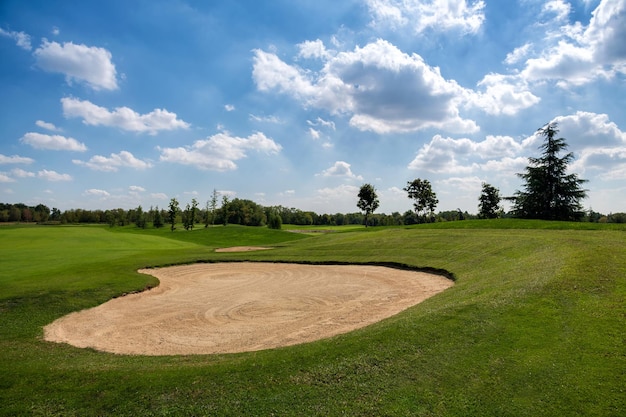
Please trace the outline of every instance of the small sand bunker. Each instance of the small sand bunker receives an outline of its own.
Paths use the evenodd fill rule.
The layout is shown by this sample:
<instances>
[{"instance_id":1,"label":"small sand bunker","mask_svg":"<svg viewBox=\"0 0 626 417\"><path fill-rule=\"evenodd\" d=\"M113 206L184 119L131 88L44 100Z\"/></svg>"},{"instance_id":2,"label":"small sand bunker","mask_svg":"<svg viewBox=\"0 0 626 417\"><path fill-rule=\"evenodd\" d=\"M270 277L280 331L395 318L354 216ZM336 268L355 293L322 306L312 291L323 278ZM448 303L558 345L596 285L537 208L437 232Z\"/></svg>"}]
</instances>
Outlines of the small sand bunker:
<instances>
[{"instance_id":1,"label":"small sand bunker","mask_svg":"<svg viewBox=\"0 0 626 417\"><path fill-rule=\"evenodd\" d=\"M252 246L235 246L237 247L233 247L221 248L215 249L215 252L241 252L256 251L267 250L274 249L270 247Z\"/></svg>"},{"instance_id":2,"label":"small sand bunker","mask_svg":"<svg viewBox=\"0 0 626 417\"><path fill-rule=\"evenodd\" d=\"M272 264L247 262L187 265L139 271L159 278L161 285L151 290L114 299L94 308L73 313L59 319L44 328L45 340L120 354L163 355L228 353L267 349L313 341L360 328L396 314L450 287L453 282L441 276L377 266Z\"/></svg>"}]
</instances>

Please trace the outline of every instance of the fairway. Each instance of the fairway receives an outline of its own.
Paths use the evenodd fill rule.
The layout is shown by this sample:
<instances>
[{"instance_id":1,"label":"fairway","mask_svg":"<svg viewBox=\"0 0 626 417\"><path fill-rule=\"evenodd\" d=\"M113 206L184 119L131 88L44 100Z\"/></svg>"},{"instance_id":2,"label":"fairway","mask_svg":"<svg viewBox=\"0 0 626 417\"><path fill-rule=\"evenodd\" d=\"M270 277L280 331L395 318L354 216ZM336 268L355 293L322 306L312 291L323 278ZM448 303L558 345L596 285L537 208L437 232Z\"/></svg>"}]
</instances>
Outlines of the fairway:
<instances>
[{"instance_id":1,"label":"fairway","mask_svg":"<svg viewBox=\"0 0 626 417\"><path fill-rule=\"evenodd\" d=\"M139 271L157 277L160 281L159 287L145 292L115 299L97 307L68 315L45 327L45 339L120 354L160 355L229 353L267 349L314 341L360 328L393 315L444 290L453 284L451 280L437 275L373 266L275 264L263 263L220 263L189 265Z\"/></svg>"}]
</instances>

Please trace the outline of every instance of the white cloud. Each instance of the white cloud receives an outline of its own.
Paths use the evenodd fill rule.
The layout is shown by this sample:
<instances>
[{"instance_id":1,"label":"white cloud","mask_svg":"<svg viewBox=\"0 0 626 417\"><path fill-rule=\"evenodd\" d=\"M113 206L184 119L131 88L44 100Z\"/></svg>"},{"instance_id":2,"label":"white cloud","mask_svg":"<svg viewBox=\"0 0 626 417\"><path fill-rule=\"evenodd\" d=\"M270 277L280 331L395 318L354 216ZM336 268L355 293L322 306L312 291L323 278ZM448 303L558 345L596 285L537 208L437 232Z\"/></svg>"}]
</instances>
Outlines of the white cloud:
<instances>
[{"instance_id":1,"label":"white cloud","mask_svg":"<svg viewBox=\"0 0 626 417\"><path fill-rule=\"evenodd\" d=\"M62 129L57 128L54 124L46 122L41 120L37 120L35 123L37 126L50 131L59 131Z\"/></svg>"},{"instance_id":2,"label":"white cloud","mask_svg":"<svg viewBox=\"0 0 626 417\"><path fill-rule=\"evenodd\" d=\"M187 129L191 125L181 120L177 119L177 115L164 109L156 109L149 113L142 115L127 107L119 107L112 111L94 104L86 100L82 100L71 98L62 98L61 101L65 118L74 117L79 117L83 119L83 123L88 125L116 127L126 131L141 132L146 132L153 135L160 131L164 130Z\"/></svg>"},{"instance_id":3,"label":"white cloud","mask_svg":"<svg viewBox=\"0 0 626 417\"><path fill-rule=\"evenodd\" d=\"M131 185L133 186L129 186L129 191L137 193L144 192L146 191L146 189L140 186Z\"/></svg>"},{"instance_id":4,"label":"white cloud","mask_svg":"<svg viewBox=\"0 0 626 417\"><path fill-rule=\"evenodd\" d=\"M5 173L4 172L0 172L0 183L7 183L14 182L16 181Z\"/></svg>"},{"instance_id":5,"label":"white cloud","mask_svg":"<svg viewBox=\"0 0 626 417\"><path fill-rule=\"evenodd\" d=\"M565 138L570 146L575 146L578 148L595 147L594 148L610 146L626 146L626 132L621 131L615 123L610 121L608 114L600 114L589 112L578 111L575 114L555 117L552 121L558 123L559 135Z\"/></svg>"},{"instance_id":6,"label":"white cloud","mask_svg":"<svg viewBox=\"0 0 626 417\"><path fill-rule=\"evenodd\" d=\"M367 0L366 2L373 19L372 26L377 27L384 27L394 29L404 29L408 27L418 34L430 30L440 32L454 30L458 30L464 33L475 33L479 31L485 19L484 11L485 1L449 0L445 1L431 0Z\"/></svg>"},{"instance_id":7,"label":"white cloud","mask_svg":"<svg viewBox=\"0 0 626 417\"><path fill-rule=\"evenodd\" d=\"M272 115L273 116L258 116L253 114L249 114L250 120L251 120L259 122L270 123L278 124L282 124L283 122L281 119L276 116Z\"/></svg>"},{"instance_id":8,"label":"white cloud","mask_svg":"<svg viewBox=\"0 0 626 417\"><path fill-rule=\"evenodd\" d=\"M592 149L586 149L582 151L580 157L571 167L574 172L580 171L584 172L589 171L594 171L598 173L598 178L602 180L626 180L626 146L621 147Z\"/></svg>"},{"instance_id":9,"label":"white cloud","mask_svg":"<svg viewBox=\"0 0 626 417\"><path fill-rule=\"evenodd\" d=\"M27 144L37 149L60 150L82 152L86 151L88 147L83 143L79 142L75 139L70 137L70 138L59 135L51 135L29 132L24 135L20 140L20 142Z\"/></svg>"},{"instance_id":10,"label":"white cloud","mask_svg":"<svg viewBox=\"0 0 626 417\"><path fill-rule=\"evenodd\" d=\"M318 117L315 121L307 120L307 124L314 127L325 127L330 129L334 131L336 128L335 124L333 121L329 121L325 120L320 117Z\"/></svg>"},{"instance_id":11,"label":"white cloud","mask_svg":"<svg viewBox=\"0 0 626 417\"><path fill-rule=\"evenodd\" d=\"M562 1L553 1L546 3L544 10L555 12L558 29L546 36L546 44L539 55L528 59L519 76L530 82L554 81L559 87L579 86L592 82L600 78L611 78L618 72L626 74L626 8L626 0L602 0L593 12L589 25L585 27L579 21L572 24L562 24L569 16L570 5Z\"/></svg>"},{"instance_id":12,"label":"white cloud","mask_svg":"<svg viewBox=\"0 0 626 417\"><path fill-rule=\"evenodd\" d=\"M73 160L72 162L78 165L82 165L94 170L108 172L115 172L122 167L126 167L140 170L152 167L151 163L137 159L133 154L127 151L122 151L117 154L113 153L108 157L98 155L94 156L88 161L86 162L78 160Z\"/></svg>"},{"instance_id":13,"label":"white cloud","mask_svg":"<svg viewBox=\"0 0 626 417\"><path fill-rule=\"evenodd\" d=\"M0 36L8 37L15 40L17 46L25 50L30 50L32 49L30 36L23 32L10 31L6 31L0 28Z\"/></svg>"},{"instance_id":14,"label":"white cloud","mask_svg":"<svg viewBox=\"0 0 626 417\"><path fill-rule=\"evenodd\" d=\"M310 135L312 139L317 140L320 138L320 131L314 129L310 127L309 130L309 135Z\"/></svg>"},{"instance_id":15,"label":"white cloud","mask_svg":"<svg viewBox=\"0 0 626 417\"><path fill-rule=\"evenodd\" d=\"M349 52L341 52L330 58L318 73L289 65L272 53L255 50L253 77L259 91L275 91L289 95L302 102L305 107L311 106L323 109L335 114L351 114L350 124L361 130L370 130L378 133L411 132L429 128L435 128L453 132L475 132L479 129L474 121L461 118L459 114L459 106L469 93L452 80L447 80L442 77L438 68L428 66L418 54L405 54L386 40L380 40Z\"/></svg>"},{"instance_id":16,"label":"white cloud","mask_svg":"<svg viewBox=\"0 0 626 417\"><path fill-rule=\"evenodd\" d=\"M325 177L345 177L350 179L361 180L364 178L360 175L355 175L351 170L351 164L344 161L336 161L334 165L326 170L322 171L321 175Z\"/></svg>"},{"instance_id":17,"label":"white cloud","mask_svg":"<svg viewBox=\"0 0 626 417\"><path fill-rule=\"evenodd\" d=\"M532 43L527 43L519 47L514 49L511 53L507 54L504 62L510 65L515 64L519 62L528 55L532 47Z\"/></svg>"},{"instance_id":18,"label":"white cloud","mask_svg":"<svg viewBox=\"0 0 626 417\"><path fill-rule=\"evenodd\" d=\"M151 197L155 199L166 200L168 199L168 196L166 194L162 193L151 193Z\"/></svg>"},{"instance_id":19,"label":"white cloud","mask_svg":"<svg viewBox=\"0 0 626 417\"><path fill-rule=\"evenodd\" d=\"M231 112L235 110L235 106L231 104L226 104L224 107L226 111Z\"/></svg>"},{"instance_id":20,"label":"white cloud","mask_svg":"<svg viewBox=\"0 0 626 417\"><path fill-rule=\"evenodd\" d=\"M260 132L257 132L245 138L238 137L225 133L219 133L203 140L196 141L192 146L173 148L167 148L161 149L161 153L160 160L162 161L196 166L201 169L217 171L225 171L234 170L238 167L235 162L247 156L247 151L252 151L263 152L267 154L277 154L283 147Z\"/></svg>"},{"instance_id":21,"label":"white cloud","mask_svg":"<svg viewBox=\"0 0 626 417\"><path fill-rule=\"evenodd\" d=\"M510 115L515 115L521 110L533 106L539 102L540 98L531 93L525 82L520 78L516 76L507 76L493 73L487 75L478 83L478 87L484 87L484 92L477 92L469 94L470 100L470 104L480 108L488 114L497 115L501 114Z\"/></svg>"},{"instance_id":22,"label":"white cloud","mask_svg":"<svg viewBox=\"0 0 626 417\"><path fill-rule=\"evenodd\" d=\"M563 0L551 0L546 2L543 6L543 13L554 14L556 21L567 21L570 13L571 13L571 5Z\"/></svg>"},{"instance_id":23,"label":"white cloud","mask_svg":"<svg viewBox=\"0 0 626 417\"><path fill-rule=\"evenodd\" d=\"M111 196L110 195L110 193L104 190L96 189L87 189L83 194L83 195L88 196L107 197Z\"/></svg>"},{"instance_id":24,"label":"white cloud","mask_svg":"<svg viewBox=\"0 0 626 417\"><path fill-rule=\"evenodd\" d=\"M33 54L39 67L48 72L62 73L66 76L66 81L69 85L74 81L83 82L95 90L114 90L118 88L116 76L116 69L111 60L112 56L108 50L98 47L89 47L83 44L75 44L71 42L66 42L62 45L56 42L50 42L44 39L40 47L35 50Z\"/></svg>"},{"instance_id":25,"label":"white cloud","mask_svg":"<svg viewBox=\"0 0 626 417\"><path fill-rule=\"evenodd\" d=\"M19 155L6 156L2 154L0 154L0 164L30 164L34 162L35 161L31 158L18 156Z\"/></svg>"},{"instance_id":26,"label":"white cloud","mask_svg":"<svg viewBox=\"0 0 626 417\"><path fill-rule=\"evenodd\" d=\"M466 138L456 139L443 137L439 135L435 135L430 142L422 146L413 160L409 163L408 168L412 170L425 171L434 173L453 174L467 174L480 171L491 172L510 172L511 168L518 169L523 168L527 162L527 158L519 156L528 150L524 143L520 143L511 137L507 136L488 136L482 141L477 142Z\"/></svg>"},{"instance_id":27,"label":"white cloud","mask_svg":"<svg viewBox=\"0 0 626 417\"><path fill-rule=\"evenodd\" d=\"M47 170L42 170L38 172L37 176L48 181L54 181L52 182L63 181L71 181L72 177L68 174L63 174L55 172L57 171Z\"/></svg>"},{"instance_id":28,"label":"white cloud","mask_svg":"<svg viewBox=\"0 0 626 417\"><path fill-rule=\"evenodd\" d=\"M36 174L32 172L27 171L20 169L13 169L11 172L11 173L14 177L21 178L32 178L36 176Z\"/></svg>"},{"instance_id":29,"label":"white cloud","mask_svg":"<svg viewBox=\"0 0 626 417\"><path fill-rule=\"evenodd\" d=\"M324 59L328 58L332 53L326 50L324 43L319 39L313 41L306 41L297 45L299 49L298 57L306 58Z\"/></svg>"}]
</instances>

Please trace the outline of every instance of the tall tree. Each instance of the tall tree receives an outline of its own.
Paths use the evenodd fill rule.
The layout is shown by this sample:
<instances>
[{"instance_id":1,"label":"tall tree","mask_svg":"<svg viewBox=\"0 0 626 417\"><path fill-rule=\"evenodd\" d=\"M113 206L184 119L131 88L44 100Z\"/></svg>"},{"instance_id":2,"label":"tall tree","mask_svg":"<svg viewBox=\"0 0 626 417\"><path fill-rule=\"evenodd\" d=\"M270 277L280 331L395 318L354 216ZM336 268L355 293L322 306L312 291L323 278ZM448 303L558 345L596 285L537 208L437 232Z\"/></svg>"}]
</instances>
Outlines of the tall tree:
<instances>
[{"instance_id":1,"label":"tall tree","mask_svg":"<svg viewBox=\"0 0 626 417\"><path fill-rule=\"evenodd\" d=\"M223 218L223 224L225 227L228 223L229 213L229 207L230 203L229 199L227 195L223 195L222 197L221 210Z\"/></svg>"},{"instance_id":2,"label":"tall tree","mask_svg":"<svg viewBox=\"0 0 626 417\"><path fill-rule=\"evenodd\" d=\"M174 198L173 197L170 201L169 205L168 214L168 223L169 223L171 227L171 231L174 231L176 227L175 228L176 223L177 215L180 210L179 207L179 202Z\"/></svg>"},{"instance_id":3,"label":"tall tree","mask_svg":"<svg viewBox=\"0 0 626 417\"><path fill-rule=\"evenodd\" d=\"M156 228L160 228L164 225L162 216L161 211L158 206L156 206L153 219L153 227Z\"/></svg>"},{"instance_id":4,"label":"tall tree","mask_svg":"<svg viewBox=\"0 0 626 417\"><path fill-rule=\"evenodd\" d=\"M439 201L436 197L436 193L432 191L432 186L428 180L423 180L418 178L408 183L404 190L408 193L408 197L414 201L413 205L414 205L415 212L419 220L423 222L432 221L434 218L434 211Z\"/></svg>"},{"instance_id":5,"label":"tall tree","mask_svg":"<svg viewBox=\"0 0 626 417\"><path fill-rule=\"evenodd\" d=\"M209 201L207 201L206 210L207 214L205 222L205 229L209 224L214 225L215 221L216 211L218 198L218 194L215 188Z\"/></svg>"},{"instance_id":6,"label":"tall tree","mask_svg":"<svg viewBox=\"0 0 626 417\"><path fill-rule=\"evenodd\" d=\"M373 213L379 206L379 202L377 194L375 188L370 184L365 184L361 186L358 195L359 199L357 203L357 207L364 212L364 222L367 229L368 223L368 219L369 215Z\"/></svg>"},{"instance_id":7,"label":"tall tree","mask_svg":"<svg viewBox=\"0 0 626 417\"><path fill-rule=\"evenodd\" d=\"M513 197L507 198L514 202L513 213L516 217L550 220L580 220L583 215L581 202L586 196L586 191L581 187L587 180L579 179L577 174L567 174L568 164L574 159L574 155L570 152L561 157L558 155L568 147L564 138L557 138L558 129L557 123L548 123L536 132L544 138L544 143L538 148L543 152L539 158L531 157L524 173L516 174L525 181L524 191L516 191Z\"/></svg>"},{"instance_id":8,"label":"tall tree","mask_svg":"<svg viewBox=\"0 0 626 417\"><path fill-rule=\"evenodd\" d=\"M481 194L479 198L479 212L478 217L484 219L488 219L497 218L500 214L502 210L500 206L501 197L498 189L491 185L483 182L482 185L482 190Z\"/></svg>"}]
</instances>

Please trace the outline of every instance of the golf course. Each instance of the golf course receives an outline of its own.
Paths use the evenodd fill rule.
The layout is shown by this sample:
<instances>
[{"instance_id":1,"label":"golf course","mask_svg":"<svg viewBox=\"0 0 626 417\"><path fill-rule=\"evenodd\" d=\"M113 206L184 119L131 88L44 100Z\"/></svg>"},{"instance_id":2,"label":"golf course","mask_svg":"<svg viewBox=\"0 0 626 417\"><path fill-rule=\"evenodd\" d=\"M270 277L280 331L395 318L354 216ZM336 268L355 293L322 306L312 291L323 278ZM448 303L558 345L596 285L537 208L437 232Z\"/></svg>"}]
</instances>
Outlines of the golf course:
<instances>
[{"instance_id":1,"label":"golf course","mask_svg":"<svg viewBox=\"0 0 626 417\"><path fill-rule=\"evenodd\" d=\"M577 223L508 219L434 223L408 226L312 228L284 225L282 230L237 225L200 227L193 230L126 227L15 224L0 226L0 416L9 416L410 416L623 416L626 412L626 228L623 224ZM363 266L432 275L451 283L446 288L387 317L321 339L238 352L159 354L120 353L46 340L44 328L70 314L159 290L159 275L144 272L173 266L222 265L248 265ZM123 320L140 323L147 313L130 308ZM265 250L223 250L235 247L269 249Z\"/></svg>"}]
</instances>

